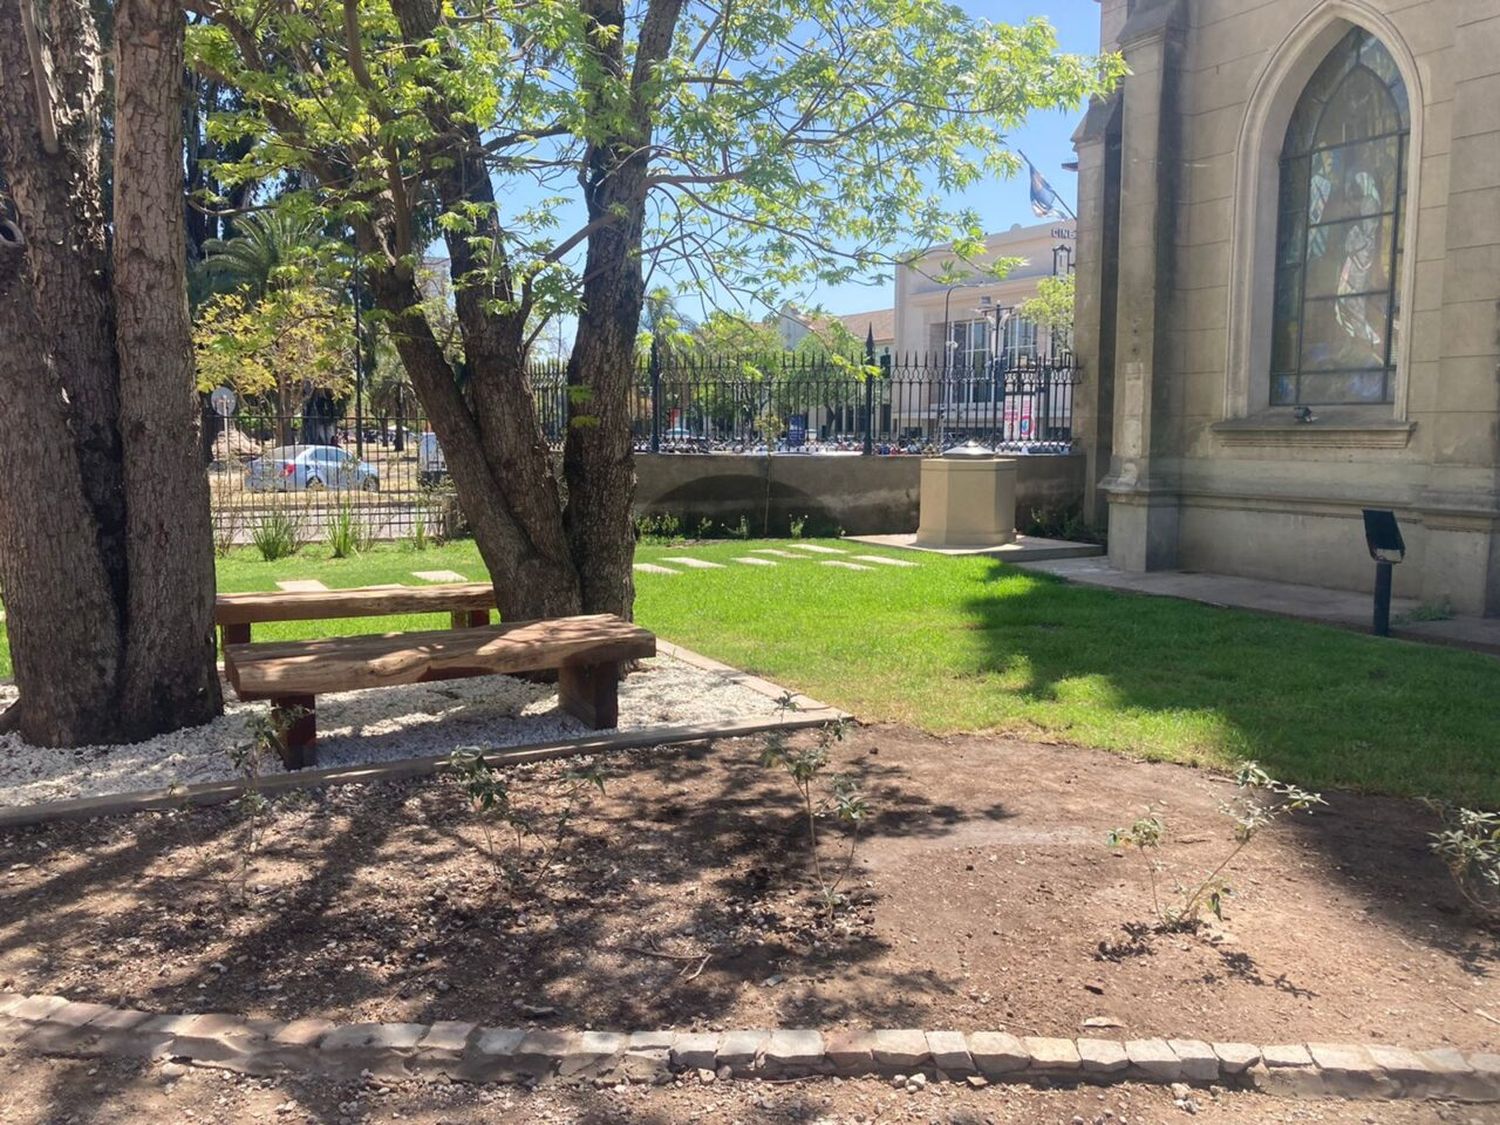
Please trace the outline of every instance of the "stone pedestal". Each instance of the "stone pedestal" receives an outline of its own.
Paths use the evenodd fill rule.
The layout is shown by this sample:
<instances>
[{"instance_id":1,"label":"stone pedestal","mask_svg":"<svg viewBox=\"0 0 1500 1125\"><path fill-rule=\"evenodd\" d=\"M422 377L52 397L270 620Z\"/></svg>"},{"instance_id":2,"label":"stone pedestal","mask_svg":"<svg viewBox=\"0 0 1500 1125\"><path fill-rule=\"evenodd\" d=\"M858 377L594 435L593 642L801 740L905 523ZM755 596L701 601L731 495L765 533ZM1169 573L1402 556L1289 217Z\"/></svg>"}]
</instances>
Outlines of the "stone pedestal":
<instances>
[{"instance_id":1,"label":"stone pedestal","mask_svg":"<svg viewBox=\"0 0 1500 1125\"><path fill-rule=\"evenodd\" d=\"M922 461L920 491L920 521L915 544L925 547L993 547L1015 542L1015 506L1017 463L1014 458L986 457L930 458Z\"/></svg>"}]
</instances>

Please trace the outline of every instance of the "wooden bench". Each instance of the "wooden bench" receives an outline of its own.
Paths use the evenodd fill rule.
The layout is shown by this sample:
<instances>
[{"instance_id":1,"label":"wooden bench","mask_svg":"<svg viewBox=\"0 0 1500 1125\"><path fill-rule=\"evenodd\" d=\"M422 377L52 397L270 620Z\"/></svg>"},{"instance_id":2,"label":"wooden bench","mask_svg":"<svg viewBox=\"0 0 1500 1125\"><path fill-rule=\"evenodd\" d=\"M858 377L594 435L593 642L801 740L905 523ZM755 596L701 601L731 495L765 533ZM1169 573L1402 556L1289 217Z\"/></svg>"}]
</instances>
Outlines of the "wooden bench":
<instances>
[{"instance_id":1,"label":"wooden bench","mask_svg":"<svg viewBox=\"0 0 1500 1125\"><path fill-rule=\"evenodd\" d=\"M431 585L418 587L383 586L333 590L260 592L220 594L216 597L215 622L220 627L224 646L249 642L253 623L378 616L418 613L450 613L454 628L488 624L496 602L492 584L476 582Z\"/></svg>"},{"instance_id":2,"label":"wooden bench","mask_svg":"<svg viewBox=\"0 0 1500 1125\"><path fill-rule=\"evenodd\" d=\"M324 693L500 674L557 670L560 706L595 730L609 728L618 723L618 683L621 664L656 654L655 635L614 615L604 614L456 629L300 641L227 644L224 651L226 674L241 700L269 700L284 735L280 749L288 769L309 765L316 743L316 696Z\"/></svg>"}]
</instances>

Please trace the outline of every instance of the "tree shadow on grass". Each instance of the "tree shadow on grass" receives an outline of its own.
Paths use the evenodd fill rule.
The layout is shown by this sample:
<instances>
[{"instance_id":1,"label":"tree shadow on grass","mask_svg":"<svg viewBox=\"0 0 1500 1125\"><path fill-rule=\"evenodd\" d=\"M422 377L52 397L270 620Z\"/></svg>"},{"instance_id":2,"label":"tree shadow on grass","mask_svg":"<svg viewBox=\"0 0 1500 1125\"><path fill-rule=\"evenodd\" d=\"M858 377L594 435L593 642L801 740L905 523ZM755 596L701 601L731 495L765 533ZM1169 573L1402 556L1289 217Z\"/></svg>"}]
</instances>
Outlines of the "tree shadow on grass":
<instances>
[{"instance_id":1,"label":"tree shadow on grass","mask_svg":"<svg viewBox=\"0 0 1500 1125\"><path fill-rule=\"evenodd\" d=\"M1414 793L1429 785L1483 804L1500 778L1500 739L1489 740L1495 719L1483 712L1500 693L1500 663L1486 657L1393 643L1321 626L1180 601L1078 587L995 563L966 605L973 674L1001 676L1023 699L1055 707L1059 718L1107 709L1119 725L1096 727L1085 740L1148 757L1173 757L1226 768L1238 760L1255 759L1277 778L1324 790L1330 807L1288 819L1279 828L1320 851L1323 876L1362 898L1366 913L1382 916L1460 961L1470 974L1487 975L1500 963L1500 942L1467 925L1445 869L1428 848L1436 819L1410 799L1361 796L1336 789L1380 788Z\"/></svg>"}]
</instances>

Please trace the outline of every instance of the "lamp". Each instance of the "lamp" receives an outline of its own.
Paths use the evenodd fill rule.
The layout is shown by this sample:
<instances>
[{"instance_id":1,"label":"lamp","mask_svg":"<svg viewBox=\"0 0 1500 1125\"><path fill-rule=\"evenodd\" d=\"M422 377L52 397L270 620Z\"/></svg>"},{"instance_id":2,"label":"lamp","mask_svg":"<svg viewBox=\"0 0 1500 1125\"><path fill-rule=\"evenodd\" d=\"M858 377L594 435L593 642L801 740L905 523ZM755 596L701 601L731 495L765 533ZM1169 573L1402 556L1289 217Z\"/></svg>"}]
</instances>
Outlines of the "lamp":
<instances>
[{"instance_id":1,"label":"lamp","mask_svg":"<svg viewBox=\"0 0 1500 1125\"><path fill-rule=\"evenodd\" d=\"M1371 557L1377 563L1373 613L1373 633L1378 636L1388 636L1390 631L1390 608L1392 592L1392 567L1404 560L1405 546L1394 512L1389 510L1363 509L1363 518L1367 548Z\"/></svg>"}]
</instances>

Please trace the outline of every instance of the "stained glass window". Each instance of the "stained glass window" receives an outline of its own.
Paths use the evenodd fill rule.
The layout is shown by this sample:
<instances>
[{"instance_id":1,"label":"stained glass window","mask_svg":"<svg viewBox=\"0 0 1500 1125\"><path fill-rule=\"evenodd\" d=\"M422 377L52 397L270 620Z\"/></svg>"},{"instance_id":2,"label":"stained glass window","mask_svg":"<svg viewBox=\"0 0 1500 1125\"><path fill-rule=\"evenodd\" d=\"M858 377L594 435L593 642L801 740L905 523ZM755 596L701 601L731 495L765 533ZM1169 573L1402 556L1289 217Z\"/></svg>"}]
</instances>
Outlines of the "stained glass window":
<instances>
[{"instance_id":1,"label":"stained glass window","mask_svg":"<svg viewBox=\"0 0 1500 1125\"><path fill-rule=\"evenodd\" d=\"M1300 97L1287 129L1281 156L1270 391L1272 405L1386 403L1393 401L1394 368L1399 322L1398 281L1400 275L1410 121L1407 96L1400 73L1386 48L1366 31L1352 29L1319 66Z\"/></svg>"}]
</instances>

